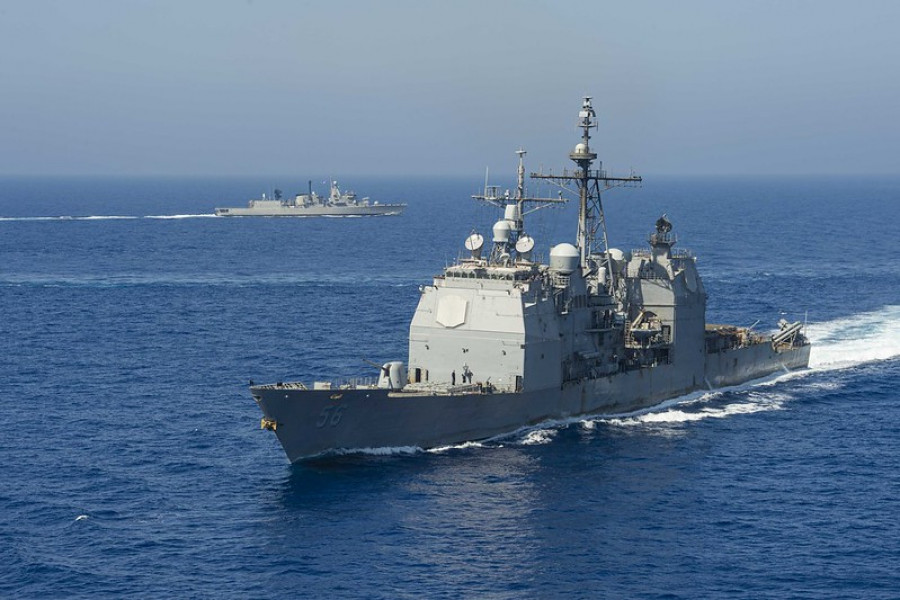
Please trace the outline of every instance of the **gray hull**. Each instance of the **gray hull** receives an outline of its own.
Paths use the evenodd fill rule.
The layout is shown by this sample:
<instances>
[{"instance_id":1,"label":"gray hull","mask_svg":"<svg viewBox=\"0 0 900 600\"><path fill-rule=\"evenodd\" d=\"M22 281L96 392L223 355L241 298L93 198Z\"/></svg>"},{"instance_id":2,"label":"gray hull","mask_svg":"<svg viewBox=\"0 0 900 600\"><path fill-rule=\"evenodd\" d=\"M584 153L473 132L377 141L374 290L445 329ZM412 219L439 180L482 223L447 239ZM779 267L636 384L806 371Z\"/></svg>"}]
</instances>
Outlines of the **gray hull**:
<instances>
[{"instance_id":1,"label":"gray hull","mask_svg":"<svg viewBox=\"0 0 900 600\"><path fill-rule=\"evenodd\" d=\"M323 216L361 216L400 215L406 205L400 204L378 204L380 205L356 206L312 206L308 207L296 206L285 206L270 208L241 207L229 208L216 208L214 213L218 216L251 216L274 217L300 217Z\"/></svg>"},{"instance_id":2,"label":"gray hull","mask_svg":"<svg viewBox=\"0 0 900 600\"><path fill-rule=\"evenodd\" d=\"M578 115L582 136L569 157L579 168L559 174L535 173L532 178L549 180L564 190L578 190L579 209L576 245L564 241L551 247L548 264L533 261L534 239L526 233L524 215L562 200L526 196L524 150L520 150L516 193L485 184L485 194L472 196L502 209L502 217L493 224L490 248L483 236L474 231L463 242L468 253L420 288L420 300L410 323L408 362L391 361L382 365L376 386L339 386L317 381L311 391L301 384L251 386L251 392L264 414L261 426L275 432L291 462L334 450L393 447L432 448L499 436L540 423L587 415L630 413L697 390L734 385L779 371L807 367L810 349L800 323L779 319L779 330L767 337L752 328L706 323L707 295L692 253L674 248L678 241L671 222L661 215L647 239L649 247L628 252L608 247L600 190L639 184L640 176L613 177L591 167L597 156L590 148L590 132L597 124L590 97L585 97ZM251 209L280 208L278 199L253 201ZM317 198L312 192L295 200L294 205L305 205ZM330 198L341 198L334 183Z\"/></svg>"},{"instance_id":3,"label":"gray hull","mask_svg":"<svg viewBox=\"0 0 900 600\"><path fill-rule=\"evenodd\" d=\"M810 345L775 352L768 343L708 355L705 381L699 381L675 365L662 365L634 370L609 376L566 383L561 388L511 393L416 394L382 389L307 390L287 385L253 386L250 391L264 413L263 423L274 430L289 460L293 462L335 450L392 447L432 448L486 439L544 422L586 415L625 413L652 407L665 400L710 387L734 385L782 371L804 368L808 365Z\"/></svg>"}]
</instances>

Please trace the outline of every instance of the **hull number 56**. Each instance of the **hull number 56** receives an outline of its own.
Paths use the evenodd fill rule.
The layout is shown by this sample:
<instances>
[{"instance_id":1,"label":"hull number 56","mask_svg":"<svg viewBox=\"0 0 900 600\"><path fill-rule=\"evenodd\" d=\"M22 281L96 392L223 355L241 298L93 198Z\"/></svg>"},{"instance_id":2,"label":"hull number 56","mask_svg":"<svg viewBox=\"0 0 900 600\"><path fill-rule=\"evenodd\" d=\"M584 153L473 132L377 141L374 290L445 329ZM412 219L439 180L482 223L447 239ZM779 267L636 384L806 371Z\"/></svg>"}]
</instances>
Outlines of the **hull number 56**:
<instances>
[{"instance_id":1,"label":"hull number 56","mask_svg":"<svg viewBox=\"0 0 900 600\"><path fill-rule=\"evenodd\" d=\"M346 405L332 405L330 406L325 406L320 413L316 423L317 428L322 428L326 426L333 427L337 426L340 422Z\"/></svg>"}]
</instances>

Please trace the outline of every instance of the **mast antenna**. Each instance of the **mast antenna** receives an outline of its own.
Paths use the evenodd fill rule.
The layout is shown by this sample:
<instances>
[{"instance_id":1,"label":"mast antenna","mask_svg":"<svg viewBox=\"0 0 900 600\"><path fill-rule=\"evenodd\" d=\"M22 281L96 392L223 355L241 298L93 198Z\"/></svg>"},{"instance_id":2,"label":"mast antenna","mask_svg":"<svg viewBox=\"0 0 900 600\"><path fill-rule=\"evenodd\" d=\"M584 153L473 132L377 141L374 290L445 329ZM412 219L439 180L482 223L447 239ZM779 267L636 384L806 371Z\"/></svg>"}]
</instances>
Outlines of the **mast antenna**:
<instances>
[{"instance_id":1,"label":"mast antenna","mask_svg":"<svg viewBox=\"0 0 900 600\"><path fill-rule=\"evenodd\" d=\"M632 172L628 177L610 177L602 167L601 161L597 170L590 169L598 155L590 148L591 129L598 129L598 123L590 96L584 96L577 125L582 131L582 137L568 157L576 164L577 168L571 172L564 169L561 175L538 173L531 173L532 178L550 180L566 190L566 184L575 183L579 198L579 208L577 240L580 256L580 265L586 274L601 262L607 267L609 292L614 293L617 287L611 263L605 219L601 198L601 192L612 188L639 185L643 179ZM596 240L599 232L601 239Z\"/></svg>"},{"instance_id":2,"label":"mast antenna","mask_svg":"<svg viewBox=\"0 0 900 600\"><path fill-rule=\"evenodd\" d=\"M501 194L501 187L497 185L490 185L487 176L487 168L484 190L483 194L475 194L472 198L498 207L503 210L503 218L494 225L509 230L507 235L500 234L502 248L496 246L489 261L494 262L497 257L508 256L508 248L515 248L522 255L527 255L535 242L525 233L524 216L535 211L554 205L562 204L567 201L561 197L557 198L543 198L527 196L525 189L525 175L524 156L528 153L521 148L515 152L518 156L516 193L512 196L508 189ZM520 247L516 245L518 241L528 239ZM532 207L525 207L530 203Z\"/></svg>"}]
</instances>

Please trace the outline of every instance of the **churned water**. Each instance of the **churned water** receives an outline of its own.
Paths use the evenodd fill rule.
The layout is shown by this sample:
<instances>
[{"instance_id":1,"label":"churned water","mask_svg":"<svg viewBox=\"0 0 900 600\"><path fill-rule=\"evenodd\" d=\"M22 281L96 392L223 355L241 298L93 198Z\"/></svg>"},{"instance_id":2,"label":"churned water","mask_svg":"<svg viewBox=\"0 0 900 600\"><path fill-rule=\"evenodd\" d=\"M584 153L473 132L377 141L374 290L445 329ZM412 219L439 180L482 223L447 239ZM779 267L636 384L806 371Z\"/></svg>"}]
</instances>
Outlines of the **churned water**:
<instances>
[{"instance_id":1,"label":"churned water","mask_svg":"<svg viewBox=\"0 0 900 600\"><path fill-rule=\"evenodd\" d=\"M770 329L779 317L806 319L814 347L810 370L679 399L647 412L550 424L495 440L429 451L400 447L289 466L273 434L259 430L259 415L246 382L372 375L363 360L405 359L407 328L422 284L458 255L473 226L487 234L495 214L467 198L479 184L463 180L369 178L352 184L375 200L409 203L404 216L348 219L228 219L211 217L213 206L242 204L272 183L245 179L0 179L0 598L900 598L900 424L900 255L895 228L900 219L898 179L648 179L643 188L606 194L611 245L627 249L642 246L658 215L668 213L683 246L695 251L709 296L708 320ZM575 238L574 206L534 213L529 229L545 256L549 245Z\"/></svg>"}]
</instances>

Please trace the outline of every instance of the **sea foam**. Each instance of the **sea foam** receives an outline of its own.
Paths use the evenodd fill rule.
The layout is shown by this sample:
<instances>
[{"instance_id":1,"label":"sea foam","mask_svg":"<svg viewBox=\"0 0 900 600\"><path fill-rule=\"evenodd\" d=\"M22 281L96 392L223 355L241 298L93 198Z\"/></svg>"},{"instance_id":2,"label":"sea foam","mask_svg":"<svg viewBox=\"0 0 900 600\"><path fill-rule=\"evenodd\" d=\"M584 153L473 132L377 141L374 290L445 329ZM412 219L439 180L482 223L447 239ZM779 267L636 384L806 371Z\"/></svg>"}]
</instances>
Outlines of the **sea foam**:
<instances>
[{"instance_id":1,"label":"sea foam","mask_svg":"<svg viewBox=\"0 0 900 600\"><path fill-rule=\"evenodd\" d=\"M887 305L882 310L863 313L822 323L814 323L807 326L807 334L813 344L810 359L810 368L817 370L829 370L846 368L873 361L890 359L900 356L900 305Z\"/></svg>"}]
</instances>

